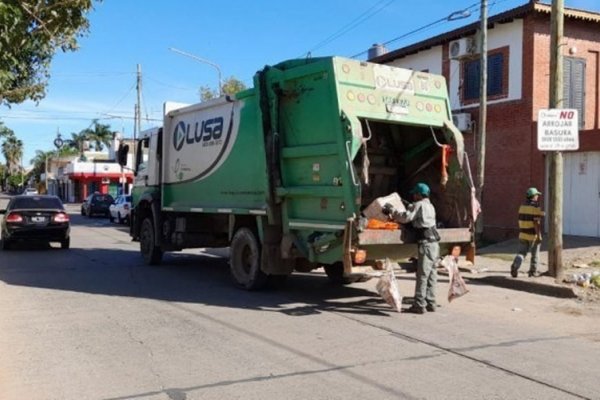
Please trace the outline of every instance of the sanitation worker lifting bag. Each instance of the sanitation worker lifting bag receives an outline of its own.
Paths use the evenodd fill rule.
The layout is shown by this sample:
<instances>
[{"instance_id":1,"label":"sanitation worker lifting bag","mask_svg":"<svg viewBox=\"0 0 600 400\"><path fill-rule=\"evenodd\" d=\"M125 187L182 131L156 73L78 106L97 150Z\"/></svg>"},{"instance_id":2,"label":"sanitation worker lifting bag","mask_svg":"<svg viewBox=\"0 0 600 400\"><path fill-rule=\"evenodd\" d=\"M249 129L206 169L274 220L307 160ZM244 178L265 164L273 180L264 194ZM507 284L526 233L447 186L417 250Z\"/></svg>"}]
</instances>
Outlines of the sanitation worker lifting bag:
<instances>
[{"instance_id":1,"label":"sanitation worker lifting bag","mask_svg":"<svg viewBox=\"0 0 600 400\"><path fill-rule=\"evenodd\" d=\"M417 184L410 192L413 196L414 203L409 206L407 211L401 212L397 211L392 204L385 204L383 212L396 221L405 224L410 223L417 233L418 247L418 261L414 304L406 311L417 314L423 314L427 311L435 312L437 307L436 300L437 271L435 265L440 253L439 245L440 237L436 227L436 210L429 200L430 194L430 189L428 185L422 182Z\"/></svg>"}]
</instances>

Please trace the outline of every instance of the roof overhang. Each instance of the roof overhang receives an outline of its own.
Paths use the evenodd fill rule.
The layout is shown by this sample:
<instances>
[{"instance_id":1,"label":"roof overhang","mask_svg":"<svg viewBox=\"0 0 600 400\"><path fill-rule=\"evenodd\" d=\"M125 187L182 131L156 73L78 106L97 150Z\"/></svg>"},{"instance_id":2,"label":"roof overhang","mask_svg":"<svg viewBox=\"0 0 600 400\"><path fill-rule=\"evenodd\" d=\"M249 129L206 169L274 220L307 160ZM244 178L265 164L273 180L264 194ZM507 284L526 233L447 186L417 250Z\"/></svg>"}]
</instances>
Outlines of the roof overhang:
<instances>
[{"instance_id":1,"label":"roof overhang","mask_svg":"<svg viewBox=\"0 0 600 400\"><path fill-rule=\"evenodd\" d=\"M406 56L467 36L474 35L478 30L480 25L478 21L462 27L436 36L403 48L392 51L369 60L370 62L379 63L387 63ZM539 3L535 1L531 1L528 3L488 18L488 28L492 28L495 23L509 23L516 19L522 18L529 14L536 13L551 15L552 7L547 4ZM564 13L565 18L578 20L595 23L600 23L600 13L570 8L565 8Z\"/></svg>"}]
</instances>

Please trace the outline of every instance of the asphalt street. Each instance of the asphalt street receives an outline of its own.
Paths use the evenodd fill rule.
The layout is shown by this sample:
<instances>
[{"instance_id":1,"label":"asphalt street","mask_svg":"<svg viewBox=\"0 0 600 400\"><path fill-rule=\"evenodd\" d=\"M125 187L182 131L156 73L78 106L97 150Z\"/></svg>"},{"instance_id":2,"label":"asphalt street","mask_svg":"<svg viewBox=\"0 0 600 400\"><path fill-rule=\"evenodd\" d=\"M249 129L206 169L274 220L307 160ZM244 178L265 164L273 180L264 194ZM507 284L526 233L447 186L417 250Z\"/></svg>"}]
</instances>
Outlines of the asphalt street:
<instances>
[{"instance_id":1,"label":"asphalt street","mask_svg":"<svg viewBox=\"0 0 600 400\"><path fill-rule=\"evenodd\" d=\"M395 313L376 295L374 280L342 287L332 286L322 272L292 275L284 288L251 293L234 288L229 277L226 249L167 254L162 265L150 268L142 263L137 244L130 241L126 228L102 218L83 218L72 207L71 250L28 243L10 251L0 251L0 399L26 399L171 399L468 399L599 399L600 355L600 314L573 299L558 299L473 283L467 295L450 303L444 298L448 289L447 278L441 277L438 294L441 309L422 316ZM402 275L398 279L404 296L412 296L414 276Z\"/></svg>"}]
</instances>

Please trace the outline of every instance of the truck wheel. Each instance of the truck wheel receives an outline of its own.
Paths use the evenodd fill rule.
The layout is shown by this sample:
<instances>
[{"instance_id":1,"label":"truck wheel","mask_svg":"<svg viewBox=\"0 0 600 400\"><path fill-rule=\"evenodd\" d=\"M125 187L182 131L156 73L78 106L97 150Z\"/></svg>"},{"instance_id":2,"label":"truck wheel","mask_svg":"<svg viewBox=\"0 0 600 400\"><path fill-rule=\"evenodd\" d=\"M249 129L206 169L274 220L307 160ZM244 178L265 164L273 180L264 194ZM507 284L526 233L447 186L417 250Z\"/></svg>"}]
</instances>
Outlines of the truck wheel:
<instances>
[{"instance_id":1,"label":"truck wheel","mask_svg":"<svg viewBox=\"0 0 600 400\"><path fill-rule=\"evenodd\" d=\"M240 228L235 234L232 240L230 248L230 271L234 281L238 286L247 290L256 290L264 287L267 282L267 275L261 269L261 247L254 233L249 228Z\"/></svg>"},{"instance_id":2,"label":"truck wheel","mask_svg":"<svg viewBox=\"0 0 600 400\"><path fill-rule=\"evenodd\" d=\"M325 273L331 282L338 285L349 284L350 280L344 277L344 268L342 262L336 262L336 263L324 266Z\"/></svg>"},{"instance_id":3,"label":"truck wheel","mask_svg":"<svg viewBox=\"0 0 600 400\"><path fill-rule=\"evenodd\" d=\"M140 234L140 250L146 264L151 265L158 265L161 261L163 252L155 243L155 234L152 219L150 218L145 218L142 223Z\"/></svg>"}]
</instances>

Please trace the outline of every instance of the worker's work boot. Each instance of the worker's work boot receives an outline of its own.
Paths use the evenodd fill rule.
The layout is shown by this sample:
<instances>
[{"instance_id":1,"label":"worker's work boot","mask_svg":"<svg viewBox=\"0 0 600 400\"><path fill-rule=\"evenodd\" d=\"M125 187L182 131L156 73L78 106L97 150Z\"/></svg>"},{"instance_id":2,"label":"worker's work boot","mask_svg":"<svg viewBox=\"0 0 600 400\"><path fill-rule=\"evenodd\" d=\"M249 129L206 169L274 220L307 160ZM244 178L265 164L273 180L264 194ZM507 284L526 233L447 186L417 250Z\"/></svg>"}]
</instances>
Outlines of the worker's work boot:
<instances>
[{"instance_id":1,"label":"worker's work boot","mask_svg":"<svg viewBox=\"0 0 600 400\"><path fill-rule=\"evenodd\" d=\"M540 277L542 274L538 271L534 270L530 270L528 273L528 277Z\"/></svg>"},{"instance_id":2,"label":"worker's work boot","mask_svg":"<svg viewBox=\"0 0 600 400\"><path fill-rule=\"evenodd\" d=\"M518 276L518 267L514 262L511 266L511 275L513 278L517 278Z\"/></svg>"},{"instance_id":3,"label":"worker's work boot","mask_svg":"<svg viewBox=\"0 0 600 400\"><path fill-rule=\"evenodd\" d=\"M429 304L426 306L426 310L429 312L435 312L437 308L437 305L433 304Z\"/></svg>"},{"instance_id":4,"label":"worker's work boot","mask_svg":"<svg viewBox=\"0 0 600 400\"><path fill-rule=\"evenodd\" d=\"M414 303L411 307L405 310L406 313L423 314L425 313L425 309L415 304Z\"/></svg>"}]
</instances>

